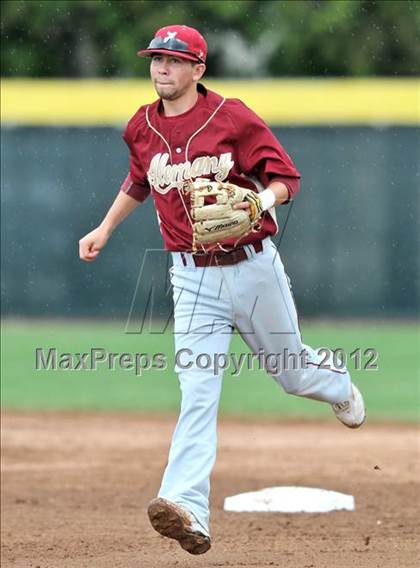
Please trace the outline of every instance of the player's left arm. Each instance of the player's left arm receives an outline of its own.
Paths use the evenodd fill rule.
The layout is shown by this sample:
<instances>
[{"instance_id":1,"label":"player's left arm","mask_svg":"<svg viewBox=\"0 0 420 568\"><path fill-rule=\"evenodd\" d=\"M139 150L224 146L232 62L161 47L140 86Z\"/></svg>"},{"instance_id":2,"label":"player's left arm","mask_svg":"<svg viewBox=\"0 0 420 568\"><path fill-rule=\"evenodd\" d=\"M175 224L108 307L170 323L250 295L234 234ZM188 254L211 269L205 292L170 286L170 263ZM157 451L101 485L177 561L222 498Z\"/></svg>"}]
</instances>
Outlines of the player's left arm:
<instances>
[{"instance_id":1,"label":"player's left arm","mask_svg":"<svg viewBox=\"0 0 420 568\"><path fill-rule=\"evenodd\" d=\"M273 181L268 185L267 189L273 192L274 196L274 206L279 205L289 200L289 190L287 186L283 182L277 181Z\"/></svg>"},{"instance_id":2,"label":"player's left arm","mask_svg":"<svg viewBox=\"0 0 420 568\"><path fill-rule=\"evenodd\" d=\"M255 177L265 189L259 193L256 205L257 209L262 208L263 211L289 201L299 189L299 183L300 175L292 160L265 122L250 109L240 101L230 101L230 116L235 126L237 151L240 165L242 172L249 177ZM249 205L245 202L234 207L247 209Z\"/></svg>"}]
</instances>

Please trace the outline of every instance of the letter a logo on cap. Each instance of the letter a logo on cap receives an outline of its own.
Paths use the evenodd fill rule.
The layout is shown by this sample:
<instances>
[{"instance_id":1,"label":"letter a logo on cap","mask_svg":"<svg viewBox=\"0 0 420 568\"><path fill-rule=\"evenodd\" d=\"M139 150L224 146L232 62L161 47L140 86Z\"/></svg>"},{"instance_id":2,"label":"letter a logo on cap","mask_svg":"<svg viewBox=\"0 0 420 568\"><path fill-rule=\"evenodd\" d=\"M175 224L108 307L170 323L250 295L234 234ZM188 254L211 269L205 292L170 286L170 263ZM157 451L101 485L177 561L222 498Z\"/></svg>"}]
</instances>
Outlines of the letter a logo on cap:
<instances>
[{"instance_id":1,"label":"letter a logo on cap","mask_svg":"<svg viewBox=\"0 0 420 568\"><path fill-rule=\"evenodd\" d=\"M177 31L173 32L168 31L167 34L167 36L163 39L164 43L165 43L173 39L174 39L177 34Z\"/></svg>"}]
</instances>

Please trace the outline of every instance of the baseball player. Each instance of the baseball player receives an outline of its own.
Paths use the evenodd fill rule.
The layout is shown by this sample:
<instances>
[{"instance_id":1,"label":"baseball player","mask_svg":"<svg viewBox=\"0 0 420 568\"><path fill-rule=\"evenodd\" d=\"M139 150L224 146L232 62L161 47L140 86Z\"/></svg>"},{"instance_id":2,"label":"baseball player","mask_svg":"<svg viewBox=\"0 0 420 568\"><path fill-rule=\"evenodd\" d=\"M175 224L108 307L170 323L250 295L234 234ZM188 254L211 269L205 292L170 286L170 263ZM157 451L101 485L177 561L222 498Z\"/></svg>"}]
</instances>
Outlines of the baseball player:
<instances>
[{"instance_id":1,"label":"baseball player","mask_svg":"<svg viewBox=\"0 0 420 568\"><path fill-rule=\"evenodd\" d=\"M286 392L331 404L338 419L348 427L358 428L365 419L364 403L347 370L323 366L318 352L302 342L295 305L280 256L270 237L278 232L275 207L290 201L298 191L300 175L290 158L263 120L238 99L227 99L207 89L200 81L206 69L207 43L198 31L183 25L171 25L158 30L147 48L137 54L151 58L150 75L159 98L155 102L141 107L129 121L123 136L130 153L130 168L116 199L99 226L80 240L80 258L88 262L95 260L117 225L151 194L165 246L172 255L173 265L170 271L174 297L175 350L178 355L176 366L182 395L181 407L158 497L149 503L148 512L152 526L162 535L178 540L182 548L193 554L202 554L210 548L209 521L209 478L216 456L216 425L223 370L200 364L200 355L228 354L232 330L239 332L253 353L276 354L287 348L289 353L306 353L305 365L266 369Z\"/></svg>"}]
</instances>

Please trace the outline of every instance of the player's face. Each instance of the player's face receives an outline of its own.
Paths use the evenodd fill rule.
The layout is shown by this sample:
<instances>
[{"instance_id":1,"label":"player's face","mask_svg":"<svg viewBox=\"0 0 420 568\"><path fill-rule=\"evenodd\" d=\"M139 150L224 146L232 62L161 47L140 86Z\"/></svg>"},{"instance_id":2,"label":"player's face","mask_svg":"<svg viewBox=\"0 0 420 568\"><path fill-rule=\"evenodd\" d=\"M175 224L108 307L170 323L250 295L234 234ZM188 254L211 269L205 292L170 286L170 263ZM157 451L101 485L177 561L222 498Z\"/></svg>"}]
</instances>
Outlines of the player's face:
<instances>
[{"instance_id":1,"label":"player's face","mask_svg":"<svg viewBox=\"0 0 420 568\"><path fill-rule=\"evenodd\" d=\"M175 100L179 98L190 89L195 88L195 85L203 74L205 68L204 64L196 64L188 60L179 57L167 55L156 54L152 57L150 69L151 77L153 83L158 94L162 99L171 100Z\"/></svg>"}]
</instances>

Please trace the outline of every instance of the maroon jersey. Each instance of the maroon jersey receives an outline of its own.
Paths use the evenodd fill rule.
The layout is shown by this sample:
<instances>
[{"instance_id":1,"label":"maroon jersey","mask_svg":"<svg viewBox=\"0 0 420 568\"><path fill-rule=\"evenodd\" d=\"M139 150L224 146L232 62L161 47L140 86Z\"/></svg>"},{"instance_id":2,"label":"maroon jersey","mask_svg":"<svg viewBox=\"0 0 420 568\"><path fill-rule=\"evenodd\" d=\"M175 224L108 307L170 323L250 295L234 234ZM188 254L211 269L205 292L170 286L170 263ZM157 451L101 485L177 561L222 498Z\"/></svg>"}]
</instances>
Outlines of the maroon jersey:
<instances>
[{"instance_id":1,"label":"maroon jersey","mask_svg":"<svg viewBox=\"0 0 420 568\"><path fill-rule=\"evenodd\" d=\"M298 190L298 180L300 176L292 161L263 120L238 99L226 99L198 84L198 101L191 109L181 115L165 117L160 99L139 109L129 122L123 136L130 150L130 171L120 189L141 203L151 193L153 198L166 249L170 251L192 251L192 231L189 196L181 189L187 179L204 178L217 181L226 181L260 192L273 180L279 180L286 184L290 196ZM239 245L253 243L278 231L274 207L263 214L261 229L242 238ZM228 247L238 243L237 237L224 241L223 245Z\"/></svg>"}]
</instances>

